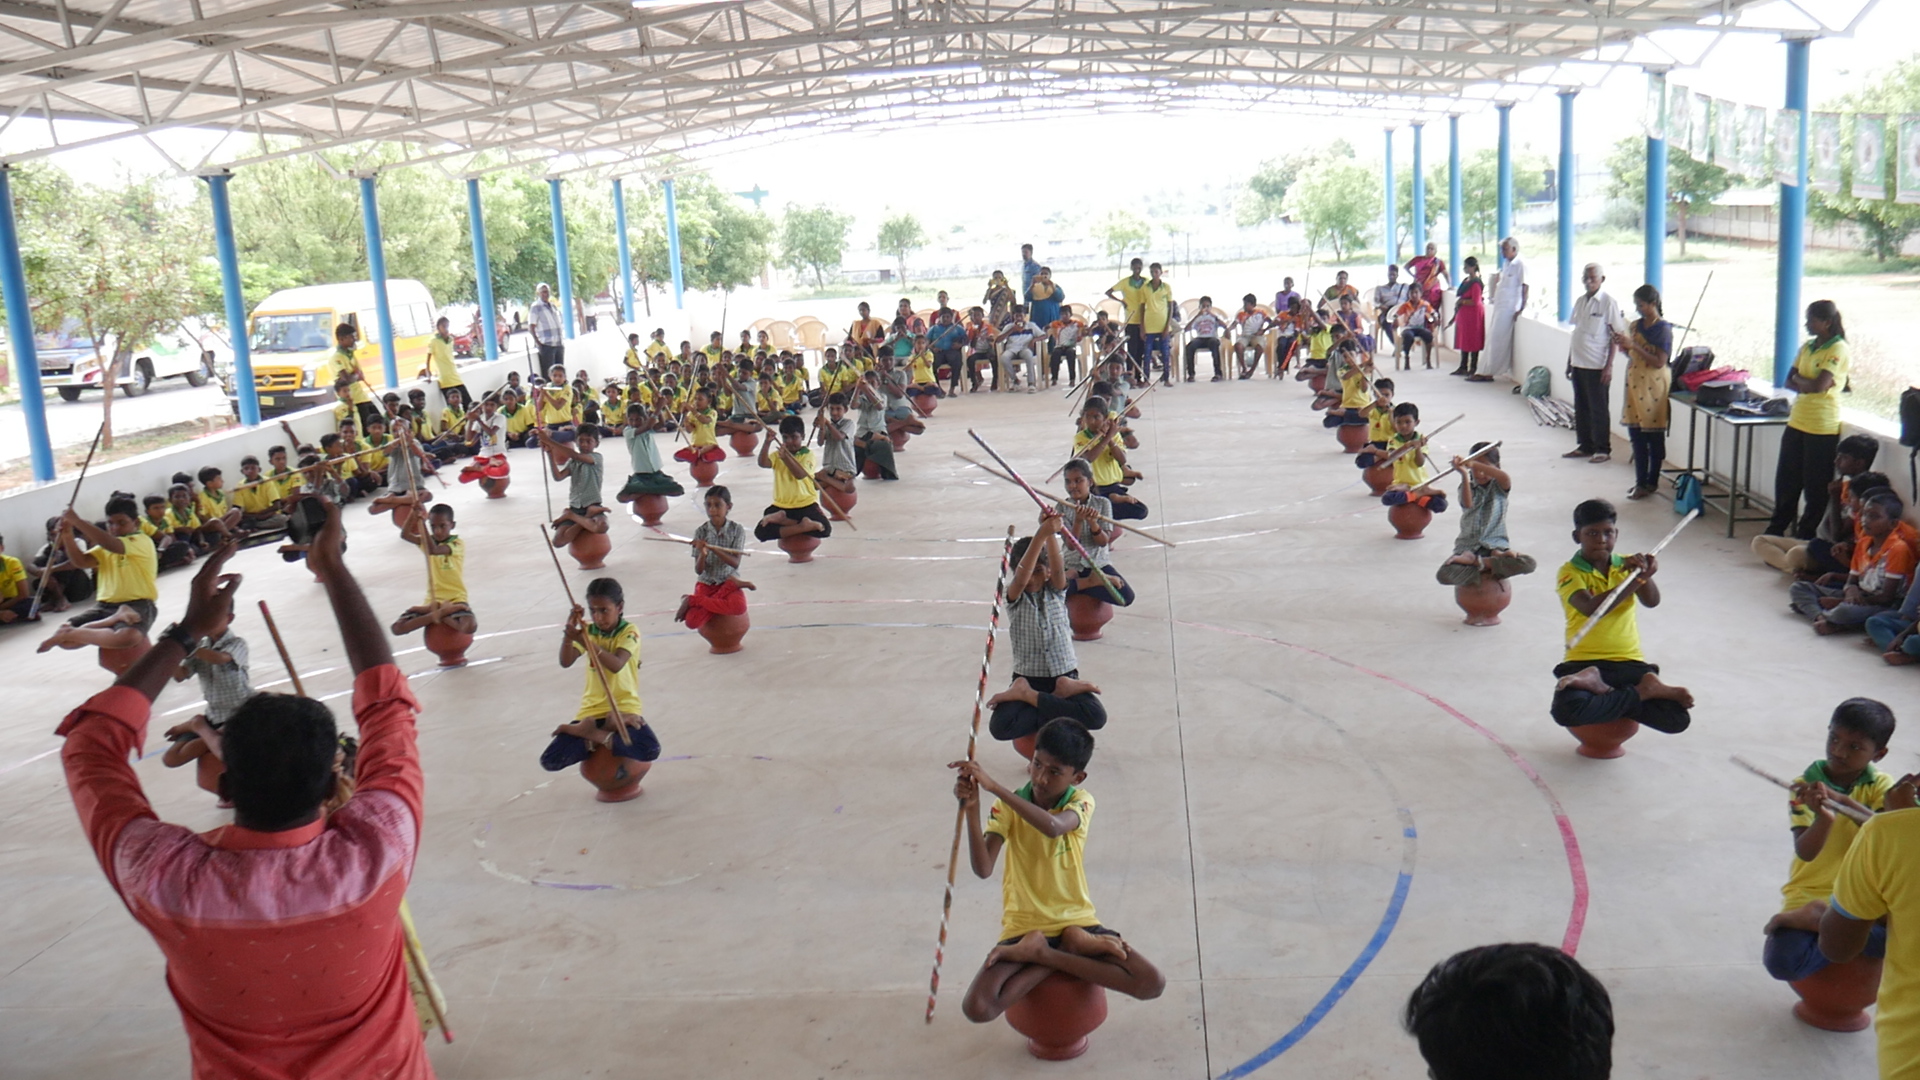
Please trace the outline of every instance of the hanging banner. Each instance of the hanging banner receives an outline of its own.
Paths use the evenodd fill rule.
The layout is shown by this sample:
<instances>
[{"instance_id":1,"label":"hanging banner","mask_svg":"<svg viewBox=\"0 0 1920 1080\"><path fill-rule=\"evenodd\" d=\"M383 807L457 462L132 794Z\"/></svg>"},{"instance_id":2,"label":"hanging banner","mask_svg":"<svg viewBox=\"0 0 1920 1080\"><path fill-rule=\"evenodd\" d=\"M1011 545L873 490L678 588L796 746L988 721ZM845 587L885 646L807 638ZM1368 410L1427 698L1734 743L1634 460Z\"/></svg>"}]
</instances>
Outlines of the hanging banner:
<instances>
[{"instance_id":1,"label":"hanging banner","mask_svg":"<svg viewBox=\"0 0 1920 1080\"><path fill-rule=\"evenodd\" d=\"M1669 84L1667 89L1666 140L1684 151L1690 144L1691 95L1685 88Z\"/></svg>"},{"instance_id":2,"label":"hanging banner","mask_svg":"<svg viewBox=\"0 0 1920 1080\"><path fill-rule=\"evenodd\" d=\"M1897 130L1899 152L1896 170L1896 201L1903 204L1920 204L1920 116L1908 114L1899 117Z\"/></svg>"},{"instance_id":3,"label":"hanging banner","mask_svg":"<svg viewBox=\"0 0 1920 1080\"><path fill-rule=\"evenodd\" d=\"M1648 138L1659 139L1666 139L1666 77L1661 73L1648 72L1647 94L1642 119L1644 133Z\"/></svg>"},{"instance_id":4,"label":"hanging banner","mask_svg":"<svg viewBox=\"0 0 1920 1080\"><path fill-rule=\"evenodd\" d=\"M1748 106L1745 110L1743 129L1741 133L1741 172L1749 178L1759 180L1769 175L1767 164L1768 151L1767 128L1767 110L1760 106Z\"/></svg>"},{"instance_id":5,"label":"hanging banner","mask_svg":"<svg viewBox=\"0 0 1920 1080\"><path fill-rule=\"evenodd\" d=\"M1742 106L1730 101L1716 98L1714 102L1714 123L1715 127L1713 151L1715 163L1737 177L1742 173L1741 140L1744 128L1744 112Z\"/></svg>"},{"instance_id":6,"label":"hanging banner","mask_svg":"<svg viewBox=\"0 0 1920 1080\"><path fill-rule=\"evenodd\" d=\"M1799 167L1801 147L1800 142L1800 111L1792 109L1782 109L1777 112L1773 144L1774 178L1777 183L1788 186L1800 185Z\"/></svg>"},{"instance_id":7,"label":"hanging banner","mask_svg":"<svg viewBox=\"0 0 1920 1080\"><path fill-rule=\"evenodd\" d=\"M1809 186L1811 190L1832 194L1841 191L1842 153L1840 121L1839 113L1811 113L1808 136Z\"/></svg>"},{"instance_id":8,"label":"hanging banner","mask_svg":"<svg viewBox=\"0 0 1920 1080\"><path fill-rule=\"evenodd\" d=\"M1706 94L1692 93L1690 97L1689 138L1687 149L1691 157L1704 163L1710 159L1712 136L1711 113L1711 100Z\"/></svg>"},{"instance_id":9,"label":"hanging banner","mask_svg":"<svg viewBox=\"0 0 1920 1080\"><path fill-rule=\"evenodd\" d=\"M1883 200L1887 198L1886 179L1886 118L1882 115L1859 115L1854 118L1851 193L1853 198L1865 200Z\"/></svg>"}]
</instances>

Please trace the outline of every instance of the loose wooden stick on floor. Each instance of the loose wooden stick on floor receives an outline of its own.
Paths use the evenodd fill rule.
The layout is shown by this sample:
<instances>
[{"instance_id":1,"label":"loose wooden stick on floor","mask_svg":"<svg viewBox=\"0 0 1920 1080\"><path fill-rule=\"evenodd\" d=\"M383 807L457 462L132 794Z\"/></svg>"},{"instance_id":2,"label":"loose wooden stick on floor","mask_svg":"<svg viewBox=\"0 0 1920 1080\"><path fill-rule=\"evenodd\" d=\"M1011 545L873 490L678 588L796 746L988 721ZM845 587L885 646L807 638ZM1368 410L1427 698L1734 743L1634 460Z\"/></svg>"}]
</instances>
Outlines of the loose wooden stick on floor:
<instances>
[{"instance_id":1,"label":"loose wooden stick on floor","mask_svg":"<svg viewBox=\"0 0 1920 1080\"><path fill-rule=\"evenodd\" d=\"M977 738L984 706L992 656L1009 576L1011 550L1017 529L1009 526L998 575L981 670L972 712L967 751L967 761L977 760ZM947 876L945 893L925 1019L930 1024L933 1018L956 878L960 845L964 829L966 808L963 802L958 808Z\"/></svg>"}]
</instances>

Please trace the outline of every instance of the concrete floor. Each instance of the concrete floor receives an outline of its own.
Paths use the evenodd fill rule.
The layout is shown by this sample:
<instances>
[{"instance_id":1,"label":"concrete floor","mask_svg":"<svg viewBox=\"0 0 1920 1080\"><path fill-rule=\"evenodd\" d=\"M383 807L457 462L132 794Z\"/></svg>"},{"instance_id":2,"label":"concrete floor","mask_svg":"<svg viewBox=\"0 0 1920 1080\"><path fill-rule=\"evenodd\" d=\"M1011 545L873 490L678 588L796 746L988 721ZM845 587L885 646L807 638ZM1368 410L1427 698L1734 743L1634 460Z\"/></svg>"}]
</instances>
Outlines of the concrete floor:
<instances>
[{"instance_id":1,"label":"concrete floor","mask_svg":"<svg viewBox=\"0 0 1920 1080\"><path fill-rule=\"evenodd\" d=\"M1629 466L1561 459L1569 433L1536 427L1516 396L1435 373L1400 374L1401 393L1437 422L1469 413L1439 440L1453 453L1479 438L1505 438L1515 543L1541 559L1499 628L1469 629L1434 576L1458 521L1450 512L1420 542L1399 542L1293 381L1182 385L1146 400L1138 488L1178 549L1127 539L1116 555L1141 597L1079 654L1112 710L1087 782L1100 801L1088 861L1098 911L1169 975L1162 1000L1120 1000L1080 1061L1043 1065L1004 1024L967 1024L958 998L997 930L999 884L962 877L936 1021L921 1023L953 817L947 761L961 757L1001 535L1034 519L1024 496L953 459L971 425L1036 478L1058 463L1071 429L1059 394L950 399L901 460L902 482L862 485L857 532L841 527L812 566L757 555L747 651L720 658L670 619L691 574L686 552L618 521L611 566L647 639L642 692L666 752L637 803L601 806L578 776L544 774L535 761L554 723L571 717L582 677L552 661L565 604L535 530L544 506L532 456L520 452L507 501L454 488L482 632L472 668L440 674L418 648L400 657L422 701L429 820L410 898L459 1039L430 1051L442 1077L700 1076L1421 1077L1425 1071L1396 1014L1430 964L1469 945L1525 939L1572 946L1614 993L1617 1077L1872 1077L1873 1038L1804 1028L1757 958L1791 853L1781 794L1726 763L1730 752L1795 771L1821 751L1827 713L1852 693L1911 703L1915 681L1850 640L1820 640L1784 609L1785 584L1711 520L1685 533L1662 558L1667 605L1642 617L1648 653L1700 698L1694 729L1679 738L1644 732L1616 762L1585 761L1545 713L1562 630L1550 572L1572 552L1567 515L1578 498L1623 494ZM0 636L14 700L0 735L0 1037L8 1077L185 1077L186 1050L156 950L107 889L75 826L50 733L60 715L107 680L86 654L32 655L36 630ZM280 674L252 600L271 598L311 694L343 695L349 683L321 594L302 569L251 551L239 630L252 641L259 685ZM383 612L414 602L423 585L418 556L360 516L349 559ZM222 822L209 797L150 757L138 769L163 815L199 828ZM1625 545L1646 547L1675 521L1668 504L1622 504ZM748 521L769 498L768 477L738 458L721 472ZM148 744L195 706L189 688L162 698ZM1018 773L1012 749L987 743L983 757L1003 779ZM163 581L162 620L180 612L186 576ZM683 535L699 521L688 498L667 519ZM1915 767L1903 736L1886 765Z\"/></svg>"}]
</instances>

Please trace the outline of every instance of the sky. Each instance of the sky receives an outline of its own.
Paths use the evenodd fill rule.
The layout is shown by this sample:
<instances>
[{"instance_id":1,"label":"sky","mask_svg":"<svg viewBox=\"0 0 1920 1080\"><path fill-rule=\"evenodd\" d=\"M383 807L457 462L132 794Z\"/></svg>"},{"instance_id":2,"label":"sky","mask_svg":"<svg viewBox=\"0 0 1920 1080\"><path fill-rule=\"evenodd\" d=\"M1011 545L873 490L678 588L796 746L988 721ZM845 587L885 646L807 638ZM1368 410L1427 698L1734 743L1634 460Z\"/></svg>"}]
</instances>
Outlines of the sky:
<instances>
[{"instance_id":1,"label":"sky","mask_svg":"<svg viewBox=\"0 0 1920 1080\"><path fill-rule=\"evenodd\" d=\"M888 210L913 211L936 230L961 207L967 214L999 213L1016 220L1043 200L1095 213L1140 202L1141 193L1203 183L1238 185L1267 158L1281 157L1313 142L1343 136L1367 159L1378 159L1384 138L1379 117L1366 115L1290 115L1282 123L1274 113L1185 110L1166 114L1123 113L1058 120L1006 120L876 134L827 132L741 153L720 154L702 163L725 189L736 191L764 190L766 210L826 202L856 213L855 245L867 245ZM1669 78L1694 90L1744 103L1779 107L1784 99L1785 49L1772 35L1726 35L1702 55L1706 35L1688 34L1661 39L1638 55L1657 56L1662 46L1684 62ZM1920 50L1920 4L1912 0L1877 0L1852 39L1816 40L1810 52L1814 106ZM1637 132L1646 92L1646 78L1638 69L1590 67L1571 73L1589 83L1576 102L1576 149L1582 156L1601 155L1620 137ZM934 166L920 149L947 137L1004 145L1011 163L1022 146L1059 146L1063 124L1071 131L1066 152L1045 151L1041 176ZM133 140L55 157L77 176L106 179L171 170L164 157L141 140ZM1558 105L1550 86L1525 90L1513 114L1516 149L1551 155L1558 144ZM1491 105L1461 115L1461 137L1466 153L1496 144L1497 118ZM1799 6L1833 24L1844 24L1870 0L1799 0ZM156 136L175 158L195 162L214 137L199 131ZM1427 128L1428 161L1445 160L1445 123ZM1396 158L1404 169L1411 156L1410 135L1397 135ZM1121 148L1116 160L1096 162L1094 147ZM849 168L836 163L873 162L877 167ZM0 135L0 155L8 150L8 137Z\"/></svg>"}]
</instances>

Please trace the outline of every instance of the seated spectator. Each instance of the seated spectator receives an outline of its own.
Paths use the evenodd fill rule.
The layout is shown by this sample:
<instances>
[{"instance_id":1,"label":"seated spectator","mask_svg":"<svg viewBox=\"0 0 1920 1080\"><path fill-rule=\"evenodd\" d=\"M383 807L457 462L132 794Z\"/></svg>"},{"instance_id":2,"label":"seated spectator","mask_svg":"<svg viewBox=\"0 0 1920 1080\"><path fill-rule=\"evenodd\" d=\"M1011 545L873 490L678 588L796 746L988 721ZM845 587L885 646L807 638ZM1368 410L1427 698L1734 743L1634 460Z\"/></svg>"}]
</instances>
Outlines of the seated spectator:
<instances>
[{"instance_id":1,"label":"seated spectator","mask_svg":"<svg viewBox=\"0 0 1920 1080\"><path fill-rule=\"evenodd\" d=\"M1830 498L1817 535L1811 540L1765 534L1753 538L1752 548L1769 566L1799 574L1846 573L1848 562L1846 556L1834 557L1833 550L1836 544L1850 541L1855 533L1854 513L1849 502L1849 494L1872 486L1887 487L1883 474L1870 473L1879 449L1879 441L1871 436L1855 434L1839 441L1833 463L1838 476L1829 484ZM1876 477L1881 481L1876 485L1861 483Z\"/></svg>"},{"instance_id":2,"label":"seated spectator","mask_svg":"<svg viewBox=\"0 0 1920 1080\"><path fill-rule=\"evenodd\" d=\"M1854 546L1848 574L1826 574L1813 581L1796 581L1790 588L1790 605L1794 611L1813 620L1816 632L1824 635L1862 628L1872 616L1893 610L1903 599L1916 567L1916 553L1910 541L1897 529L1904 507L1898 495L1887 489L1868 494L1860 519L1862 537Z\"/></svg>"}]
</instances>

